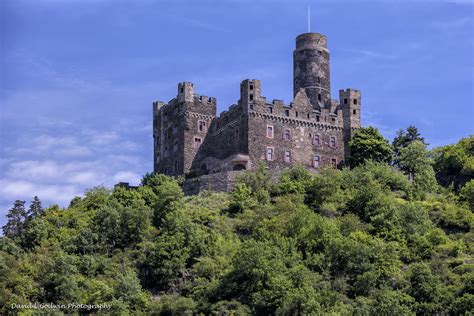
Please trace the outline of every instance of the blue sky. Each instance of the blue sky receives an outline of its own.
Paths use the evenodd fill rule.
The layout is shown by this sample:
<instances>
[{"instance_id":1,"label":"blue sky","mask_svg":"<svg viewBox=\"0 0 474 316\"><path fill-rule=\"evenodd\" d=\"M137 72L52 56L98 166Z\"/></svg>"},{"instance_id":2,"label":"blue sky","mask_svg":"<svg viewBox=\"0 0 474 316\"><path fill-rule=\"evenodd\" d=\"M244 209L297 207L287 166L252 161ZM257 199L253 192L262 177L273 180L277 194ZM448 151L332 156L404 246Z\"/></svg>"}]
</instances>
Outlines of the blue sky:
<instances>
[{"instance_id":1,"label":"blue sky","mask_svg":"<svg viewBox=\"0 0 474 316\"><path fill-rule=\"evenodd\" d=\"M262 79L263 95L270 99L283 99L289 104L292 94L292 54L295 36L306 31L307 4L312 6L312 30L326 34L331 55L332 94L335 99L339 89L352 87L362 90L362 124L377 126L390 141L397 130L414 123L432 146L447 144L473 133L474 102L473 71L473 1L452 1L392 0L367 1L223 0L154 1L88 0L1 0L0 5L1 40L0 117L1 138L0 167L0 224L4 224L4 215L15 199L29 200L37 194L46 205L55 202L65 207L73 196L82 194L84 189L99 185L111 186L118 181L138 182L142 174L152 170L151 102L155 100L167 101L174 97L180 80L194 82L197 93L217 97L219 111L224 110L239 98L239 81L248 78Z\"/></svg>"}]
</instances>

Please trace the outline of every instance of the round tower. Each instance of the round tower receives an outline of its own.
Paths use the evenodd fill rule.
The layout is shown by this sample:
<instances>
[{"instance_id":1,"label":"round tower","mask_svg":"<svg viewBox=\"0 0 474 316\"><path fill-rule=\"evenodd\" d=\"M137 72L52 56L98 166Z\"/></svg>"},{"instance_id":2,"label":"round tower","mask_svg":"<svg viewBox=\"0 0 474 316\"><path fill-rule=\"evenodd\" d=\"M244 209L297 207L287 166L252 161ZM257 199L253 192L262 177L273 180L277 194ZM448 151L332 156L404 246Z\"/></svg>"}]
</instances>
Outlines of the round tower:
<instances>
[{"instance_id":1,"label":"round tower","mask_svg":"<svg viewBox=\"0 0 474 316\"><path fill-rule=\"evenodd\" d=\"M294 63L294 95L303 88L310 99L314 108L323 107L331 102L330 89L330 55L327 46L327 40L326 36L318 33L304 33L296 37L296 48L293 53Z\"/></svg>"}]
</instances>

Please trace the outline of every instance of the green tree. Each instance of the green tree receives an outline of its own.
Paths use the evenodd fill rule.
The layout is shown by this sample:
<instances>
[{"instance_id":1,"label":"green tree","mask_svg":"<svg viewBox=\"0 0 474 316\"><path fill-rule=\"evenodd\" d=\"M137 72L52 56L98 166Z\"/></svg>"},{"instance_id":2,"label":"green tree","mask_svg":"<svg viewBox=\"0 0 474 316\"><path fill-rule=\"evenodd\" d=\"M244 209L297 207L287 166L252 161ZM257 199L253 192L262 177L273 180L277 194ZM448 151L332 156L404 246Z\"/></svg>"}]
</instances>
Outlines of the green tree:
<instances>
[{"instance_id":1,"label":"green tree","mask_svg":"<svg viewBox=\"0 0 474 316\"><path fill-rule=\"evenodd\" d=\"M362 128L357 131L349 142L350 154L350 163L351 167L363 164L367 160L371 160L375 162L382 162L391 163L393 156L393 148L389 143L380 133L375 127L367 127L366 128Z\"/></svg>"},{"instance_id":2,"label":"green tree","mask_svg":"<svg viewBox=\"0 0 474 316\"><path fill-rule=\"evenodd\" d=\"M44 212L44 208L43 210L42 204L40 200L37 196L34 196L33 201L32 200L29 209L27 213L28 218L35 218L42 215Z\"/></svg>"},{"instance_id":3,"label":"green tree","mask_svg":"<svg viewBox=\"0 0 474 316\"><path fill-rule=\"evenodd\" d=\"M406 146L400 149L398 159L398 164L401 170L408 174L413 183L415 190L418 194L429 192L435 192L437 184L432 164L433 163L428 154L429 154L425 144L420 141L416 140Z\"/></svg>"},{"instance_id":4,"label":"green tree","mask_svg":"<svg viewBox=\"0 0 474 316\"><path fill-rule=\"evenodd\" d=\"M418 130L415 126L411 125L406 130L400 129L397 133L397 134L392 143L394 151L395 160L395 164L397 164L398 163L397 158L401 149L406 147L410 144L415 141L419 141L426 145L424 138L420 136L422 135L418 132Z\"/></svg>"},{"instance_id":5,"label":"green tree","mask_svg":"<svg viewBox=\"0 0 474 316\"><path fill-rule=\"evenodd\" d=\"M16 200L14 203L13 208L8 211L7 215L7 223L2 227L4 236L11 238L19 237L23 232L24 228L24 224L27 214L25 208L25 201Z\"/></svg>"},{"instance_id":6,"label":"green tree","mask_svg":"<svg viewBox=\"0 0 474 316\"><path fill-rule=\"evenodd\" d=\"M465 184L462 188L460 192L460 196L462 200L466 201L466 202L471 210L472 211L474 211L474 180L471 180Z\"/></svg>"}]
</instances>

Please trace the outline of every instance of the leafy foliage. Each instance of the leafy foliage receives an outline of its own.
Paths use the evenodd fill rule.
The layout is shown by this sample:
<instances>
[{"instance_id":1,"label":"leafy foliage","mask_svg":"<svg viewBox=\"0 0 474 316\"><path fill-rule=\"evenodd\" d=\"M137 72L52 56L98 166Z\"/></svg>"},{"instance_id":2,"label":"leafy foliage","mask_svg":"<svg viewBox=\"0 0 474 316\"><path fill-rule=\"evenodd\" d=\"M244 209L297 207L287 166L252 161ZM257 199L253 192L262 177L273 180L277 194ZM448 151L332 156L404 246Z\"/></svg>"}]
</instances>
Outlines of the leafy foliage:
<instances>
[{"instance_id":1,"label":"leafy foliage","mask_svg":"<svg viewBox=\"0 0 474 316\"><path fill-rule=\"evenodd\" d=\"M385 138L380 133L375 127L367 127L365 128L361 128L357 130L349 142L350 154L350 165L353 167L363 164L367 160L371 160L375 162L382 162L391 163L393 156L393 148Z\"/></svg>"},{"instance_id":2,"label":"leafy foliage","mask_svg":"<svg viewBox=\"0 0 474 316\"><path fill-rule=\"evenodd\" d=\"M43 209L38 198L34 198L27 213L24 202L16 201L8 214L8 222L0 239L0 314L16 313L11 304L45 303L62 304L110 304L112 314L204 315L316 315L321 314L342 315L357 314L364 315L467 314L473 311L474 279L472 237L474 180L466 181L458 192L436 185L431 158L437 172L452 172L452 177L466 179L472 154L471 142L465 139L453 147L462 152L461 166L451 162L451 149L436 149L430 154L423 143L415 139L398 146L398 165L390 164L390 145L372 128L360 131L351 146L359 155L351 169L322 169L316 175L297 165L277 176L269 174L265 168L246 172L240 177L234 190L228 193L204 192L199 195L186 197L181 190L180 181L163 175L147 174L137 189L109 189L98 187L88 190L83 197L76 197L65 210L53 205Z\"/></svg>"}]
</instances>

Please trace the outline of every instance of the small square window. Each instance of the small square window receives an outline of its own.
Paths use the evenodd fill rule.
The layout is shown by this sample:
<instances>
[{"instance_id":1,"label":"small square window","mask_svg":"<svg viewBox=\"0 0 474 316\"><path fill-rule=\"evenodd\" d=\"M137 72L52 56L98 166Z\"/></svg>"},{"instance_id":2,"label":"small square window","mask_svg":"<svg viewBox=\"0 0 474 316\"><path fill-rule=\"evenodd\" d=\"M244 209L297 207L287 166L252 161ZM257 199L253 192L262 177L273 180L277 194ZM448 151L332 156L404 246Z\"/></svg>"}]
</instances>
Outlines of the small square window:
<instances>
[{"instance_id":1,"label":"small square window","mask_svg":"<svg viewBox=\"0 0 474 316\"><path fill-rule=\"evenodd\" d=\"M268 138L272 138L274 137L274 133L273 126L269 125L267 125L266 136Z\"/></svg>"},{"instance_id":2,"label":"small square window","mask_svg":"<svg viewBox=\"0 0 474 316\"><path fill-rule=\"evenodd\" d=\"M250 94L249 96L249 100L252 101L254 97L253 98L253 94Z\"/></svg>"},{"instance_id":3,"label":"small square window","mask_svg":"<svg viewBox=\"0 0 474 316\"><path fill-rule=\"evenodd\" d=\"M249 86L250 91L251 90L255 89L254 88L254 87L251 83Z\"/></svg>"},{"instance_id":4,"label":"small square window","mask_svg":"<svg viewBox=\"0 0 474 316\"><path fill-rule=\"evenodd\" d=\"M354 105L357 105L357 99L354 99L353 102Z\"/></svg>"},{"instance_id":5,"label":"small square window","mask_svg":"<svg viewBox=\"0 0 474 316\"><path fill-rule=\"evenodd\" d=\"M348 103L348 99L346 97L344 100L344 104L347 104Z\"/></svg>"},{"instance_id":6,"label":"small square window","mask_svg":"<svg viewBox=\"0 0 474 316\"><path fill-rule=\"evenodd\" d=\"M291 163L291 152L289 151L285 151L284 158L284 162L289 163Z\"/></svg>"}]
</instances>

